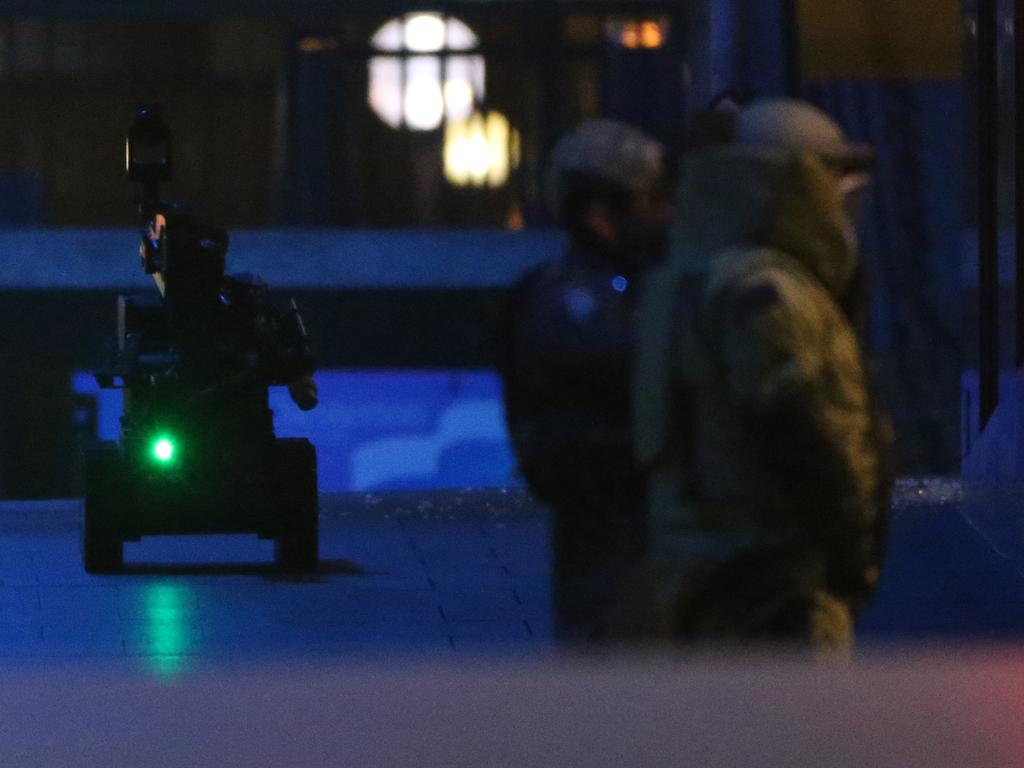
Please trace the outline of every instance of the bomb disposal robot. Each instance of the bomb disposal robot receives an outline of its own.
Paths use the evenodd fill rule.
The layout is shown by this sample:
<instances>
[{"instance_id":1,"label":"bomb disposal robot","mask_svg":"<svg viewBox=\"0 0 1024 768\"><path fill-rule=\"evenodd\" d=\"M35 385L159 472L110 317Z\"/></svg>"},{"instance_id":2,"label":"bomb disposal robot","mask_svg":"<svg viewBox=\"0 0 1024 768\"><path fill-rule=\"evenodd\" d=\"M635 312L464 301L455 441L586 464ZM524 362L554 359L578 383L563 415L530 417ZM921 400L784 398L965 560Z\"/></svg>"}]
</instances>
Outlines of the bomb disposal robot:
<instances>
[{"instance_id":1,"label":"bomb disposal robot","mask_svg":"<svg viewBox=\"0 0 1024 768\"><path fill-rule=\"evenodd\" d=\"M158 534L253 533L275 541L275 561L286 570L315 569L318 558L318 508L316 451L307 439L276 439L268 398L268 385L286 385L297 406L306 411L318 404L313 365L302 320L293 300L285 313L274 310L266 284L250 275L224 275L228 234L161 200L160 183L171 178L170 136L155 107L140 109L127 136L127 177L142 184L140 213L145 223L140 250L144 270L154 278L159 294L119 296L117 342L110 367L95 374L101 386L125 391L120 441L101 443L86 454L83 560L88 572L111 572L123 566L123 543Z\"/></svg>"}]
</instances>

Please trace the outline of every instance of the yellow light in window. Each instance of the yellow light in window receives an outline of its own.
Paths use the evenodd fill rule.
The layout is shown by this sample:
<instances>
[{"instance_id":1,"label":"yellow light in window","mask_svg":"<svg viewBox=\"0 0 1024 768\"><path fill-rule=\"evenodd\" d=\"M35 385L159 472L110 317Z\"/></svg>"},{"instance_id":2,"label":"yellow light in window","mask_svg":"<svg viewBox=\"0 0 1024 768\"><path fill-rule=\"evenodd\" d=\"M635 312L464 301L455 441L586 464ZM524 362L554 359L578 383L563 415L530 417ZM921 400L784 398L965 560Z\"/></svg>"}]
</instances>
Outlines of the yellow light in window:
<instances>
[{"instance_id":1,"label":"yellow light in window","mask_svg":"<svg viewBox=\"0 0 1024 768\"><path fill-rule=\"evenodd\" d=\"M632 22L625 25L621 31L620 40L623 47L631 49L635 49L639 47L639 30L637 24Z\"/></svg>"},{"instance_id":2,"label":"yellow light in window","mask_svg":"<svg viewBox=\"0 0 1024 768\"><path fill-rule=\"evenodd\" d=\"M444 153L445 178L455 186L500 187L507 182L511 172L519 164L520 142L518 132L511 128L507 118L500 113L491 111L485 114L476 112L467 119L447 122Z\"/></svg>"},{"instance_id":3,"label":"yellow light in window","mask_svg":"<svg viewBox=\"0 0 1024 768\"><path fill-rule=\"evenodd\" d=\"M443 86L443 90L445 109L449 116L459 116L464 117L472 113L475 95L473 87L466 79L452 79L446 81Z\"/></svg>"},{"instance_id":4,"label":"yellow light in window","mask_svg":"<svg viewBox=\"0 0 1024 768\"><path fill-rule=\"evenodd\" d=\"M306 36L299 40L297 44L297 49L304 53L318 53L327 50L335 50L338 46L338 40L332 37L318 36Z\"/></svg>"},{"instance_id":5,"label":"yellow light in window","mask_svg":"<svg viewBox=\"0 0 1024 768\"><path fill-rule=\"evenodd\" d=\"M466 146L468 133L468 123L464 121L453 121L447 123L444 150L444 164L445 174L448 181L457 186L466 186L469 182L469 174L467 157L468 153Z\"/></svg>"},{"instance_id":6,"label":"yellow light in window","mask_svg":"<svg viewBox=\"0 0 1024 768\"><path fill-rule=\"evenodd\" d=\"M640 46L649 49L654 49L662 47L664 40L664 36L661 24L656 21L652 21L648 20L641 23L639 36L640 40Z\"/></svg>"},{"instance_id":7,"label":"yellow light in window","mask_svg":"<svg viewBox=\"0 0 1024 768\"><path fill-rule=\"evenodd\" d=\"M666 36L665 23L660 20L626 21L618 27L617 39L620 45L628 49L658 49L664 45Z\"/></svg>"},{"instance_id":8,"label":"yellow light in window","mask_svg":"<svg viewBox=\"0 0 1024 768\"><path fill-rule=\"evenodd\" d=\"M468 142L466 146L468 168L470 179L474 186L482 186L488 178L490 161L490 142L483 116L477 113L471 116L468 134Z\"/></svg>"},{"instance_id":9,"label":"yellow light in window","mask_svg":"<svg viewBox=\"0 0 1024 768\"><path fill-rule=\"evenodd\" d=\"M507 180L509 176L510 156L510 126L508 121L504 116L493 111L487 114L485 131L488 147L488 156L487 179L489 186L494 187L502 186Z\"/></svg>"}]
</instances>

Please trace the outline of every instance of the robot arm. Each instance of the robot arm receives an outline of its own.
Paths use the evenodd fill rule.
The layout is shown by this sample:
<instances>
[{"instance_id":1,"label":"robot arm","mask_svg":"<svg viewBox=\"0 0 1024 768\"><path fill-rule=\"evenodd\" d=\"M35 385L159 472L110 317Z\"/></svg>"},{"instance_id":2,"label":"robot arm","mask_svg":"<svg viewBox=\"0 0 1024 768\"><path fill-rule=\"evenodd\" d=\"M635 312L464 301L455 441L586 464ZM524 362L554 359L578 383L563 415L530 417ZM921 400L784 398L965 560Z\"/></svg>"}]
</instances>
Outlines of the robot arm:
<instances>
[{"instance_id":1,"label":"robot arm","mask_svg":"<svg viewBox=\"0 0 1024 768\"><path fill-rule=\"evenodd\" d=\"M294 358L293 372L288 381L288 390L291 398L302 411L312 410L318 403L318 390L312 375L315 369L315 361L309 348L308 335L296 302L293 297L289 304L289 309L281 319L280 328L282 339L286 347Z\"/></svg>"},{"instance_id":2,"label":"robot arm","mask_svg":"<svg viewBox=\"0 0 1024 768\"><path fill-rule=\"evenodd\" d=\"M296 302L292 298L286 311L281 313L272 306L267 286L260 279L245 275L233 275L228 278L225 285L227 300L238 308L251 324L261 376L270 383L287 386L292 399L301 410L310 410L318 405L318 392L313 376L316 366L316 361L310 349L308 333Z\"/></svg>"}]
</instances>

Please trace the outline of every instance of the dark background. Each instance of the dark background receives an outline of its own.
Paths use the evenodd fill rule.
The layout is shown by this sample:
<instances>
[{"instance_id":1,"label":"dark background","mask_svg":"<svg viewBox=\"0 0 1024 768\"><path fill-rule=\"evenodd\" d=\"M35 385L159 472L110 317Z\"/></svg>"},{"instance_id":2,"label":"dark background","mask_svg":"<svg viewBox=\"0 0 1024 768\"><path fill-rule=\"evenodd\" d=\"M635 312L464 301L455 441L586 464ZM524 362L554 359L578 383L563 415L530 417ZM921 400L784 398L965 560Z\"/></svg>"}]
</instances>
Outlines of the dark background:
<instances>
[{"instance_id":1,"label":"dark background","mask_svg":"<svg viewBox=\"0 0 1024 768\"><path fill-rule=\"evenodd\" d=\"M956 472L960 461L961 379L971 380L975 355L977 239L970 208L974 103L965 96L961 51L970 48L971 8L958 3L846 3L824 15L816 3L799 0L696 0L692 3L510 0L440 3L426 9L406 2L194 2L184 0L140 4L98 0L85 11L76 2L8 2L0 19L0 229L135 227L131 189L122 176L122 136L137 104L159 101L175 134L176 178L170 190L206 218L234 229L359 228L379 233L386 243L389 230L442 228L528 229L552 224L541 203L543 160L561 132L586 117L609 115L636 123L673 142L686 115L726 88L745 96L801 95L826 107L853 136L877 146L880 164L861 238L875 285L869 347L882 395L895 415L901 472ZM101 262L59 253L33 254L57 275L73 261L84 288L71 294L55 285L0 285L0 359L6 373L0 403L0 496L70 495L76 490L70 467L73 404L68 380L73 367L112 330L103 310L122 286L103 283ZM369 39L384 22L415 10L443 11L464 20L481 40L478 51L487 61L486 99L477 106L501 111L521 135L522 161L506 184L496 189L457 188L443 179L443 131L393 130L366 103ZM357 289L341 284L322 284L312 301L321 353L335 367L405 368L486 367L494 363L493 322L508 283L494 284L482 271L479 284L419 291L404 285L400 275ZM627 49L620 44L623 24L652 19L666 32L658 49ZM393 323L378 318L408 318L416 343L395 343ZM331 326L331 317L364 318L344 334ZM444 274L444 253L423 253ZM374 338L373 329L387 326L392 336ZM999 80L1012 96L1008 68ZM307 285L306 262L294 264Z\"/></svg>"}]
</instances>

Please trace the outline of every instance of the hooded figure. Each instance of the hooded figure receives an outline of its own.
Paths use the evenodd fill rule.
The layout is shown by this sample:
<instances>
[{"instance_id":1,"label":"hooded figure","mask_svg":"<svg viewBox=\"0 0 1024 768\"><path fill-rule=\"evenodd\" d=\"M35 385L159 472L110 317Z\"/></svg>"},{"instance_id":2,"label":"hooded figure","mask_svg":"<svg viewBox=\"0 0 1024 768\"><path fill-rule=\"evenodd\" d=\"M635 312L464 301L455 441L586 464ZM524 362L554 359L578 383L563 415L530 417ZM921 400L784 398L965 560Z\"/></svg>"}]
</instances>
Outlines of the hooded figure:
<instances>
[{"instance_id":1,"label":"hooded figure","mask_svg":"<svg viewBox=\"0 0 1024 768\"><path fill-rule=\"evenodd\" d=\"M690 152L683 165L679 216L668 266L652 277L639 311L634 401L635 441L639 461L648 471L649 556L645 576L646 609L637 632L677 642L794 642L842 652L852 642L854 617L872 594L878 575L890 487L886 469L890 439L887 424L873 404L855 324L863 284L853 224L843 196L861 188L867 150L847 143L833 121L809 104L780 100L756 104L738 113L730 140Z\"/></svg>"}]
</instances>

